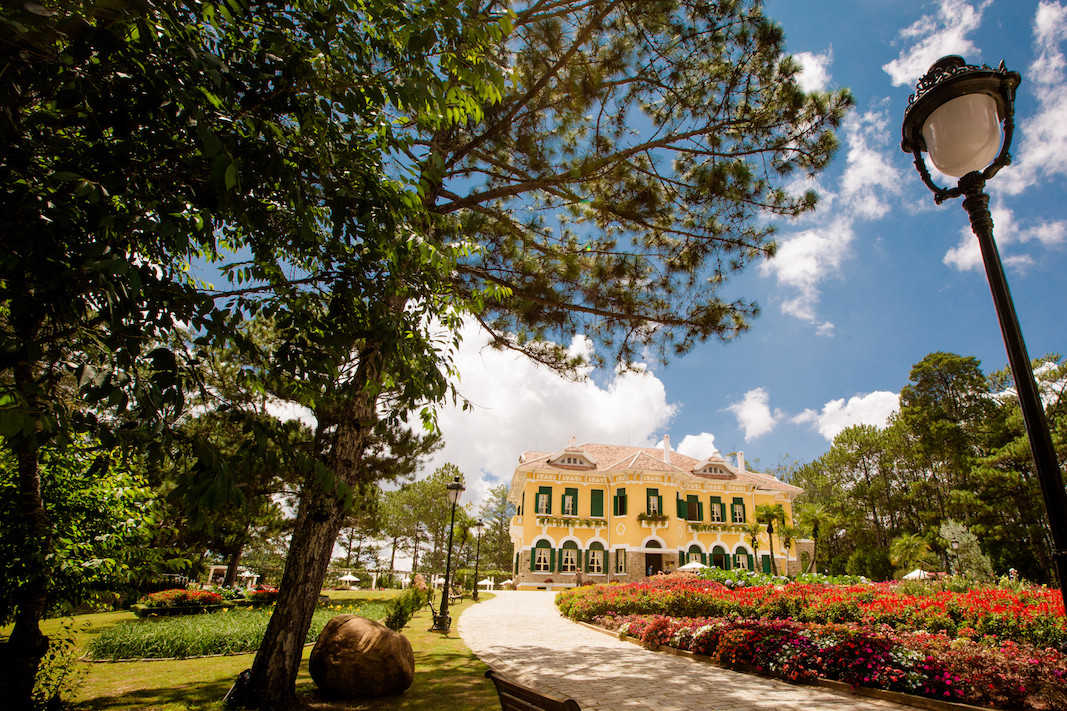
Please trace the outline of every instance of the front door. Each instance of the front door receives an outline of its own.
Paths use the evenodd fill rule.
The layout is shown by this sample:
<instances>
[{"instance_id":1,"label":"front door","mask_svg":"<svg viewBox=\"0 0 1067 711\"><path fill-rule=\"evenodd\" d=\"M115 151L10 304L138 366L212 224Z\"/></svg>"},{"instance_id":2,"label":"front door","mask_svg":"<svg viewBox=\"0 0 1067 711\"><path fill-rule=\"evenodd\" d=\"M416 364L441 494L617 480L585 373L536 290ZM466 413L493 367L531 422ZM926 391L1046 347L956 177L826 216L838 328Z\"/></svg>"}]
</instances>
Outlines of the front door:
<instances>
[{"instance_id":1,"label":"front door","mask_svg":"<svg viewBox=\"0 0 1067 711\"><path fill-rule=\"evenodd\" d=\"M659 553L645 553L645 569L646 575L654 575L663 571L663 554Z\"/></svg>"}]
</instances>

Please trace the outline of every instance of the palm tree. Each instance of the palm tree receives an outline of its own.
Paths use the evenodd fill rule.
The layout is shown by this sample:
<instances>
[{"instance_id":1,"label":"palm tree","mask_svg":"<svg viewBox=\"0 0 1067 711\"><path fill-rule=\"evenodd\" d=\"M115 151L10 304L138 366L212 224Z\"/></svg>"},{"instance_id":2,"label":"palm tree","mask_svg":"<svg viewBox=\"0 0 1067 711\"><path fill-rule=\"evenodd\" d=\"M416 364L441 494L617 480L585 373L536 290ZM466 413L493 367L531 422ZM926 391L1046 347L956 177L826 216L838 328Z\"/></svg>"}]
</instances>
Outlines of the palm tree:
<instances>
[{"instance_id":1,"label":"palm tree","mask_svg":"<svg viewBox=\"0 0 1067 711\"><path fill-rule=\"evenodd\" d=\"M778 575L773 546L774 523L777 521L783 523L785 522L785 514L784 509L781 504L765 504L756 506L755 515L756 521L766 525L766 529L768 536L769 548L772 574L776 576Z\"/></svg>"},{"instance_id":2,"label":"palm tree","mask_svg":"<svg viewBox=\"0 0 1067 711\"><path fill-rule=\"evenodd\" d=\"M929 553L929 545L923 537L914 533L907 533L894 538L890 545L890 558L893 565L899 568L910 568L923 561Z\"/></svg>"},{"instance_id":3,"label":"palm tree","mask_svg":"<svg viewBox=\"0 0 1067 711\"><path fill-rule=\"evenodd\" d=\"M804 572L810 572L815 569L820 533L821 531L830 530L834 523L834 518L821 503L808 503L798 507L797 518L803 530L810 534L814 543L811 560Z\"/></svg>"},{"instance_id":4,"label":"palm tree","mask_svg":"<svg viewBox=\"0 0 1067 711\"><path fill-rule=\"evenodd\" d=\"M754 521L745 525L744 529L748 537L750 543L753 549L753 559L756 560L758 556L759 541L758 538L764 529L759 522Z\"/></svg>"},{"instance_id":5,"label":"palm tree","mask_svg":"<svg viewBox=\"0 0 1067 711\"><path fill-rule=\"evenodd\" d=\"M778 536L786 555L787 562L792 543L800 536L799 529L794 526L786 524L781 524L778 529ZM788 574L788 561L787 566L786 574Z\"/></svg>"}]
</instances>

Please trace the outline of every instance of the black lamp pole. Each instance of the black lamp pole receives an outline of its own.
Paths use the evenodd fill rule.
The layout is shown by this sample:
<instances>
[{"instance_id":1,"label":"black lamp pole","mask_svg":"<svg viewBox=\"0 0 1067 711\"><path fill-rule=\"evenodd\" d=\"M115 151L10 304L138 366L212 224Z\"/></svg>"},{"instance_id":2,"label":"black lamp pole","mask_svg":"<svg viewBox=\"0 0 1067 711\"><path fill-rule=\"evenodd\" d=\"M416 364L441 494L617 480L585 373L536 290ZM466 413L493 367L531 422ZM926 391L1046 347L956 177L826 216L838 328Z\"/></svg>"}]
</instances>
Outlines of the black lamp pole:
<instances>
[{"instance_id":1,"label":"black lamp pole","mask_svg":"<svg viewBox=\"0 0 1067 711\"><path fill-rule=\"evenodd\" d=\"M954 55L939 59L920 81L904 115L902 149L914 156L915 164L925 184L934 192L935 203L961 196L980 247L1021 408L1038 479L1041 485L1053 546L1052 555L1064 602L1067 609L1067 495L1030 361L993 234L993 222L988 207L989 196L984 192L986 181L1011 162L1010 147L1014 126L1014 95L1021 78L1018 72L1006 70L1003 63L996 69L966 65L962 58ZM934 184L922 155L925 150L942 173L959 177L958 186L947 190ZM993 142L979 140L983 125L995 124ZM970 165L965 156L969 146L983 144ZM1000 123L1004 126L999 155L981 154L981 150L996 152L995 140L1000 140Z\"/></svg>"},{"instance_id":2,"label":"black lamp pole","mask_svg":"<svg viewBox=\"0 0 1067 711\"><path fill-rule=\"evenodd\" d=\"M485 525L480 519L474 525L476 536L476 561L474 575L474 584L472 596L473 601L477 602L479 599L478 576L480 556L480 541Z\"/></svg>"},{"instance_id":3,"label":"black lamp pole","mask_svg":"<svg viewBox=\"0 0 1067 711\"><path fill-rule=\"evenodd\" d=\"M451 502L451 513L444 582L439 615L435 618L432 630L445 632L449 630L451 621L448 615L448 605L450 589L450 573L456 505L464 489L459 476L455 476L453 481L446 485L447 494Z\"/></svg>"}]
</instances>

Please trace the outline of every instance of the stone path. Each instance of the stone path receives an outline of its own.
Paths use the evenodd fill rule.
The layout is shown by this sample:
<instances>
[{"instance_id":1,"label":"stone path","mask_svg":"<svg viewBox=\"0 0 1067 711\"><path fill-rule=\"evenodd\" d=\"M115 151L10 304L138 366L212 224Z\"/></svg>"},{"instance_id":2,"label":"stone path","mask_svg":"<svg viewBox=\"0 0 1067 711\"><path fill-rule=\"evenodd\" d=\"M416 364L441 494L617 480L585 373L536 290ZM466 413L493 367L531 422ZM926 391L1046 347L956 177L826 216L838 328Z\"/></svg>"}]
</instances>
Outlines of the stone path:
<instances>
[{"instance_id":1,"label":"stone path","mask_svg":"<svg viewBox=\"0 0 1067 711\"><path fill-rule=\"evenodd\" d=\"M914 707L800 686L731 671L685 657L650 651L572 622L560 616L554 605L555 592L501 591L495 597L466 609L458 622L458 632L473 652L492 668L550 695L577 700L583 711L626 711L649 709L660 711L865 711L906 710Z\"/></svg>"}]
</instances>

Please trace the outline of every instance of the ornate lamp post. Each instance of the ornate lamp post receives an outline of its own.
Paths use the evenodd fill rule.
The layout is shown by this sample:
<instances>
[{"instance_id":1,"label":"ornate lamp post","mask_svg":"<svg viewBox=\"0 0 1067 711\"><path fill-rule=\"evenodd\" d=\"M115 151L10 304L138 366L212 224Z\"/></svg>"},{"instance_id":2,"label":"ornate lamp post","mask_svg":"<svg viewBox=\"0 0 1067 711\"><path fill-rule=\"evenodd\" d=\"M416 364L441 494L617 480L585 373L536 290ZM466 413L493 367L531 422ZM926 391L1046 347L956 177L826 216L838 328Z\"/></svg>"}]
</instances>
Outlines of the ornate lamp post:
<instances>
[{"instance_id":1,"label":"ornate lamp post","mask_svg":"<svg viewBox=\"0 0 1067 711\"><path fill-rule=\"evenodd\" d=\"M435 617L432 631L441 631L448 632L451 620L448 614L448 604L451 580L450 573L456 506L465 487L460 483L460 477L456 476L453 481L446 485L447 496L451 502L451 513L444 582L440 610L440 614Z\"/></svg>"},{"instance_id":2,"label":"ornate lamp post","mask_svg":"<svg viewBox=\"0 0 1067 711\"><path fill-rule=\"evenodd\" d=\"M476 561L474 575L474 586L472 596L473 601L478 601L479 597L478 579L478 575L480 556L480 540L485 528L484 521L478 520L474 525L476 537Z\"/></svg>"},{"instance_id":3,"label":"ornate lamp post","mask_svg":"<svg viewBox=\"0 0 1067 711\"><path fill-rule=\"evenodd\" d=\"M905 113L902 130L902 150L912 154L921 179L934 192L935 203L961 196L980 248L1013 376L1047 513L1053 544L1052 554L1064 601L1067 607L1067 496L1032 369L993 234L993 222L988 207L989 196L984 192L986 182L1011 161L1009 152L1012 140L1015 91L1021 80L1018 72L1006 70L1002 62L997 69L967 65L962 57L951 55L938 60L920 81ZM945 175L959 179L956 188L943 188L934 183L921 153L928 152L935 167Z\"/></svg>"}]
</instances>

